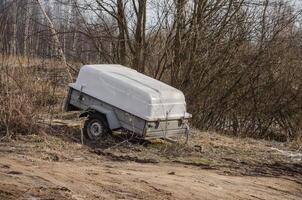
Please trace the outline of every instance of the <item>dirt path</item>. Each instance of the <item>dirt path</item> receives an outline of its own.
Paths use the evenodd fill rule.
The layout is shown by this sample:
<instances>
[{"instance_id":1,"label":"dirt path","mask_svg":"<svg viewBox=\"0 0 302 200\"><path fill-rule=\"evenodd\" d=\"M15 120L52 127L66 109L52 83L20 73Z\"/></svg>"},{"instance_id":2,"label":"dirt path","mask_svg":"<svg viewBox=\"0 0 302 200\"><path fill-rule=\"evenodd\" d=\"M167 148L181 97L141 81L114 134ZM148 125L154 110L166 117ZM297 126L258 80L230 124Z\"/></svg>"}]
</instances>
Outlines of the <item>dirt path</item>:
<instances>
[{"instance_id":1,"label":"dirt path","mask_svg":"<svg viewBox=\"0 0 302 200\"><path fill-rule=\"evenodd\" d=\"M277 178L265 177L231 176L223 175L221 171L211 170L204 170L197 167L187 166L176 164L144 164L133 162L115 162L100 158L93 160L82 157L75 157L73 161L55 162L42 160L30 157L7 154L1 154L0 165L0 199L33 199L37 198L48 199L281 199L302 199L302 185L292 180L288 177L281 177Z\"/></svg>"},{"instance_id":2,"label":"dirt path","mask_svg":"<svg viewBox=\"0 0 302 200\"><path fill-rule=\"evenodd\" d=\"M302 160L296 161L271 148L285 149L284 144L277 144L270 142L231 138L215 134L196 133L198 137L192 138L193 143L184 148L160 143L145 145L122 143L114 139L109 144L103 143L96 147L81 145L78 132L69 128L65 130L52 130L55 134L46 134L22 136L12 141L0 142L0 199L28 199L33 200L42 199L46 200L55 199L63 200L68 199L131 199L213 199L243 199L302 200ZM115 144L124 144L119 146Z\"/></svg>"}]
</instances>

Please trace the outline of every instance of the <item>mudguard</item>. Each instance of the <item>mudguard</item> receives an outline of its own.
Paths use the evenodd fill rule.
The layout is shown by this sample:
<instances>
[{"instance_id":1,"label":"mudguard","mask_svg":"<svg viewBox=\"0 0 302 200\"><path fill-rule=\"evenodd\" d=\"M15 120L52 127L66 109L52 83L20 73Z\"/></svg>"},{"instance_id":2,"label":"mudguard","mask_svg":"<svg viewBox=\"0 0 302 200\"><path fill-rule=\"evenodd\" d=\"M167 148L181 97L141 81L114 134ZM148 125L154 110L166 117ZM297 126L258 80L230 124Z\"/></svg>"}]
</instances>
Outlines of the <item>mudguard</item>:
<instances>
[{"instance_id":1,"label":"mudguard","mask_svg":"<svg viewBox=\"0 0 302 200\"><path fill-rule=\"evenodd\" d=\"M100 113L105 115L110 129L112 130L114 129L121 128L121 126L118 119L117 119L116 115L113 110L107 109L101 106L91 106L86 110L81 113L79 117L86 117L90 114L96 112Z\"/></svg>"}]
</instances>

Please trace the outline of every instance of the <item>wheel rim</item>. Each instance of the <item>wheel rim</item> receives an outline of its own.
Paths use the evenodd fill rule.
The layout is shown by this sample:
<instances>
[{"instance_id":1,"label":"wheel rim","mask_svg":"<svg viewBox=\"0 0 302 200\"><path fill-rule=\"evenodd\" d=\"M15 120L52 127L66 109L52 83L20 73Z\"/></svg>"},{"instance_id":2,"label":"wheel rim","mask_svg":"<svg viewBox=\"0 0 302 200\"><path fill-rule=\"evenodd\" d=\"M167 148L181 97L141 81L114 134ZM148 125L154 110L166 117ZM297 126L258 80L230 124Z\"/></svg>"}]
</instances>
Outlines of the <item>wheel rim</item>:
<instances>
[{"instance_id":1,"label":"wheel rim","mask_svg":"<svg viewBox=\"0 0 302 200\"><path fill-rule=\"evenodd\" d=\"M97 122L92 122L89 128L89 133L95 138L99 137L103 132L103 127L101 123Z\"/></svg>"}]
</instances>

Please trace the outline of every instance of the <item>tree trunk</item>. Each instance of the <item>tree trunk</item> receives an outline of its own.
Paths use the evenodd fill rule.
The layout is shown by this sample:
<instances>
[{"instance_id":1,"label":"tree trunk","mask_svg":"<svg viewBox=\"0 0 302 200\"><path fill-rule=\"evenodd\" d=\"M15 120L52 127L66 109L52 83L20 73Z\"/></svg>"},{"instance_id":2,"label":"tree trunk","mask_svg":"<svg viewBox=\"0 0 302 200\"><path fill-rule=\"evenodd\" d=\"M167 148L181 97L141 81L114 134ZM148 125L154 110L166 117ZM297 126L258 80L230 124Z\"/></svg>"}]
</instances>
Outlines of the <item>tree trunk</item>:
<instances>
[{"instance_id":1,"label":"tree trunk","mask_svg":"<svg viewBox=\"0 0 302 200\"><path fill-rule=\"evenodd\" d=\"M185 10L186 0L176 0L176 13L175 22L176 26L174 43L174 47L173 52L174 50L174 55L173 64L171 68L171 81L172 85L173 85L177 84L178 80L178 77L179 69L182 68L182 61L184 60L182 57L183 54L182 51L181 47L182 43L182 38L184 30L185 18Z\"/></svg>"},{"instance_id":2,"label":"tree trunk","mask_svg":"<svg viewBox=\"0 0 302 200\"><path fill-rule=\"evenodd\" d=\"M46 19L49 25L51 33L52 33L55 47L57 49L59 56L60 54L60 59L62 60L64 67L65 67L70 80L71 82L73 79L73 78L69 68L67 64L66 58L65 56L57 34L57 30L56 32L54 25L49 17L46 12L42 4L41 0L37 0L38 3L44 16Z\"/></svg>"},{"instance_id":3,"label":"tree trunk","mask_svg":"<svg viewBox=\"0 0 302 200\"><path fill-rule=\"evenodd\" d=\"M119 33L118 38L118 61L120 64L125 65L126 63L126 43L125 32L125 28L127 28L124 23L125 19L124 12L123 0L117 0L117 19Z\"/></svg>"},{"instance_id":4,"label":"tree trunk","mask_svg":"<svg viewBox=\"0 0 302 200\"><path fill-rule=\"evenodd\" d=\"M25 14L24 31L23 48L23 55L26 56L28 55L28 41L29 31L29 27L30 19L32 11L32 6L28 4L32 3L31 2L31 0L28 0L25 5Z\"/></svg>"},{"instance_id":5,"label":"tree trunk","mask_svg":"<svg viewBox=\"0 0 302 200\"><path fill-rule=\"evenodd\" d=\"M12 3L12 36L10 48L11 49L10 51L11 55L16 55L17 51L17 22L17 1L15 0Z\"/></svg>"},{"instance_id":6,"label":"tree trunk","mask_svg":"<svg viewBox=\"0 0 302 200\"><path fill-rule=\"evenodd\" d=\"M135 53L134 57L133 66L139 71L143 73L145 72L145 68L143 60L144 60L143 55L144 55L145 47L145 34L146 16L146 0L140 0L142 1L138 1L138 9L136 8L136 4L134 0L133 3L137 19L135 35Z\"/></svg>"}]
</instances>

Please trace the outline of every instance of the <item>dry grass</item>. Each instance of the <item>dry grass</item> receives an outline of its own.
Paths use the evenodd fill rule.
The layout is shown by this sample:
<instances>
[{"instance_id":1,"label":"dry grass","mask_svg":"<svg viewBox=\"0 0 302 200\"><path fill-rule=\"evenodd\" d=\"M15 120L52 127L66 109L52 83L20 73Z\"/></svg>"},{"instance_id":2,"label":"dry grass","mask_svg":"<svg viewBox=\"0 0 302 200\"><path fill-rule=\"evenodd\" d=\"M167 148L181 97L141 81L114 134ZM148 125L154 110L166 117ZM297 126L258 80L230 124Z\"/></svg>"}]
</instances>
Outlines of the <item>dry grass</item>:
<instances>
[{"instance_id":1,"label":"dry grass","mask_svg":"<svg viewBox=\"0 0 302 200\"><path fill-rule=\"evenodd\" d=\"M53 112L54 107L58 105L62 94L62 89L57 83L57 77L52 74L47 78L49 69L50 68L57 65L56 61L16 57L4 57L0 57L1 61L0 67L2 72L0 80L0 133L1 133L8 137L12 137L17 133L26 134L31 133L37 130L37 126L36 123L39 115L44 112Z\"/></svg>"}]
</instances>

